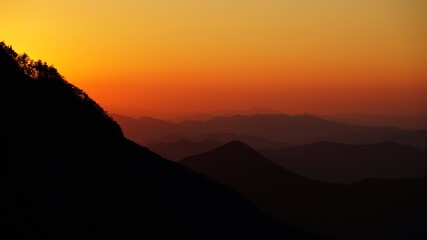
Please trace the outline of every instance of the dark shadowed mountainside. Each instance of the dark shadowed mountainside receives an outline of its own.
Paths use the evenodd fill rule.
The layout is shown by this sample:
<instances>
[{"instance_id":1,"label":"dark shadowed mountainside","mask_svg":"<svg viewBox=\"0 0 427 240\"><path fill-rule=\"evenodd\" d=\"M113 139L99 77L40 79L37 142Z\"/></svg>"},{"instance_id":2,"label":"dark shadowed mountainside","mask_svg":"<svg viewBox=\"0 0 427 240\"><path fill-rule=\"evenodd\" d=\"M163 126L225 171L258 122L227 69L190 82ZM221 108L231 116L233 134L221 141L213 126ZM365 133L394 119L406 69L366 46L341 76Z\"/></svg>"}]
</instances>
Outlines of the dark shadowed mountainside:
<instances>
[{"instance_id":1,"label":"dark shadowed mountainside","mask_svg":"<svg viewBox=\"0 0 427 240\"><path fill-rule=\"evenodd\" d=\"M367 178L379 178L386 179L427 177L427 152L413 147L390 142L376 144L362 145L350 145L326 142L319 142L302 146L279 149L272 149L258 150L267 158L288 169L310 178L322 181L347 183L360 181Z\"/></svg>"},{"instance_id":2,"label":"dark shadowed mountainside","mask_svg":"<svg viewBox=\"0 0 427 240\"><path fill-rule=\"evenodd\" d=\"M40 61L32 61L25 55L19 55L4 44L0 42L0 75L3 88L1 105L2 109L1 127L2 137L0 169L2 179L0 186L2 199L0 215L2 239L197 239L253 238L258 239L312 239L312 237L272 220L235 192L201 175L160 157L147 149L124 138L120 128L86 93L65 81L54 68Z\"/></svg>"},{"instance_id":3,"label":"dark shadowed mountainside","mask_svg":"<svg viewBox=\"0 0 427 240\"><path fill-rule=\"evenodd\" d=\"M188 137L180 135L168 135L156 140L152 143L145 144L149 149L170 160L177 161L190 156L205 152L219 146L231 141L242 141L254 148L280 148L292 146L291 145L248 135L241 135L226 133L215 133L211 134L207 134L194 137Z\"/></svg>"},{"instance_id":4,"label":"dark shadowed mountainside","mask_svg":"<svg viewBox=\"0 0 427 240\"><path fill-rule=\"evenodd\" d=\"M425 215L427 211L427 178L415 179L386 180L372 179L349 185L324 183L312 180L285 169L269 160L241 142L231 142L220 147L204 153L183 159L180 163L190 168L205 174L214 179L237 190L269 214L286 223L336 239L424 239L427 235L425 227Z\"/></svg>"},{"instance_id":5,"label":"dark shadowed mountainside","mask_svg":"<svg viewBox=\"0 0 427 240\"><path fill-rule=\"evenodd\" d=\"M175 142L163 142L148 144L145 146L149 149L155 152L165 158L174 161L178 161L186 157L197 154L202 153L215 148L222 144L214 140L208 141L210 140L202 141L198 142L189 140L179 140Z\"/></svg>"},{"instance_id":6,"label":"dark shadowed mountainside","mask_svg":"<svg viewBox=\"0 0 427 240\"><path fill-rule=\"evenodd\" d=\"M391 141L402 144L416 147L427 150L427 130L406 130L394 127L375 127L353 126L331 121L308 115L294 116L282 114L271 114L269 115L244 115L216 117L206 121L187 121L176 123L150 118L131 119L121 116L115 115L114 119L118 121L127 137L141 144L146 144L152 142L156 142L163 137L170 135L181 136L191 138L203 135L222 133L241 135L247 135L286 145L298 145L311 143L321 141L327 141L350 144L371 144ZM264 148L257 146L252 146L256 148ZM230 139L233 140L245 140L243 139Z\"/></svg>"},{"instance_id":7,"label":"dark shadowed mountainside","mask_svg":"<svg viewBox=\"0 0 427 240\"><path fill-rule=\"evenodd\" d=\"M214 139L224 144L233 141L240 141L244 142L248 145L253 148L281 148L293 146L293 144L275 141L255 136L245 134L241 134L225 133L218 132L216 133L207 134L196 136L198 137L193 137L192 139L200 141L203 140L210 139Z\"/></svg>"},{"instance_id":8,"label":"dark shadowed mountainside","mask_svg":"<svg viewBox=\"0 0 427 240\"><path fill-rule=\"evenodd\" d=\"M287 170L267 159L261 155L244 143L239 141L233 141L205 153L189 157L180 161L180 163L191 168L204 173L208 176L215 174L215 178L219 178L220 181L229 184L229 180L236 184L239 188L248 187L252 189L262 190L267 183L270 184L274 182L281 186L286 185L290 188L299 187L303 184L311 186L314 181ZM235 174L237 169L240 174Z\"/></svg>"}]
</instances>

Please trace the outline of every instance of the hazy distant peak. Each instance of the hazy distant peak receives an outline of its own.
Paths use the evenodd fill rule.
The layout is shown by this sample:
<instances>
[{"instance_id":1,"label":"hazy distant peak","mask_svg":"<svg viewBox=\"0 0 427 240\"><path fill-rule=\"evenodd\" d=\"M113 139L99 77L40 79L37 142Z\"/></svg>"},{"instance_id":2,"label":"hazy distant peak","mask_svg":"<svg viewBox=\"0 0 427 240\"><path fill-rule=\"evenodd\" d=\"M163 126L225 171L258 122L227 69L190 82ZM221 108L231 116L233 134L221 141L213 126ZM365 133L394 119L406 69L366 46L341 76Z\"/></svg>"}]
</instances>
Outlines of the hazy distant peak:
<instances>
[{"instance_id":1,"label":"hazy distant peak","mask_svg":"<svg viewBox=\"0 0 427 240\"><path fill-rule=\"evenodd\" d=\"M340 124L341 125L346 125L344 124L328 120L312 115L307 114L299 115L292 115L281 113L274 113L272 114L263 114L243 115L239 115L219 116L215 117L209 120L210 121L220 120L231 119L240 119L271 120L299 120L318 121Z\"/></svg>"},{"instance_id":2,"label":"hazy distant peak","mask_svg":"<svg viewBox=\"0 0 427 240\"><path fill-rule=\"evenodd\" d=\"M234 141L231 141L223 145L222 147L227 148L234 148L247 149L251 149L247 144L241 141L237 140L232 140Z\"/></svg>"},{"instance_id":3,"label":"hazy distant peak","mask_svg":"<svg viewBox=\"0 0 427 240\"><path fill-rule=\"evenodd\" d=\"M259 155L259 153L257 152L245 143L241 141L235 140L233 141L231 141L217 148L210 151L210 152L221 153L229 154L244 153L249 153Z\"/></svg>"}]
</instances>

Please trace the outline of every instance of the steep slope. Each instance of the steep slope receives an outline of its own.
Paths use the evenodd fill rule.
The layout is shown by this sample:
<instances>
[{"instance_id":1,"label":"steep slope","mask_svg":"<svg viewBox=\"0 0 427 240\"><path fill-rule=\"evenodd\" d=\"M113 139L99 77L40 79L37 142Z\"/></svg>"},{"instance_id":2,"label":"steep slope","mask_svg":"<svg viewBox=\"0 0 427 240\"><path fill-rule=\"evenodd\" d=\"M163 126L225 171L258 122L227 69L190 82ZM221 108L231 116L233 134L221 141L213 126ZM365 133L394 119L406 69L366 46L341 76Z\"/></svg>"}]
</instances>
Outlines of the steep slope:
<instances>
[{"instance_id":1,"label":"steep slope","mask_svg":"<svg viewBox=\"0 0 427 240\"><path fill-rule=\"evenodd\" d=\"M338 182L347 183L360 181L367 178L381 178L385 179L398 178L406 178L427 177L427 152L421 150L416 148L391 142L366 145L350 145L326 142L319 142L302 146L279 149L259 150L263 155L286 168L313 179L329 182Z\"/></svg>"},{"instance_id":2,"label":"steep slope","mask_svg":"<svg viewBox=\"0 0 427 240\"><path fill-rule=\"evenodd\" d=\"M185 166L205 174L214 179L237 190L265 211L280 220L298 227L337 239L422 239L427 236L427 232L423 226L425 222L424 215L427 211L427 192L427 178L420 179L387 181L383 180L371 180L350 185L330 184L314 181L287 170L270 161L241 142L231 142L213 150L184 159L180 162Z\"/></svg>"},{"instance_id":3,"label":"steep slope","mask_svg":"<svg viewBox=\"0 0 427 240\"><path fill-rule=\"evenodd\" d=\"M140 239L144 238L167 239L219 239L223 238L312 239L306 235L284 225L279 224L259 212L255 207L231 190L187 169L166 160L144 148L124 138L118 125L92 100L81 90L66 82L54 68L40 61L34 62L25 55L18 55L4 43L0 43L0 75L4 88L1 104L3 114L1 120L2 139L0 168L2 180L0 186L2 197L0 217L3 228L0 234L2 239Z\"/></svg>"}]
</instances>

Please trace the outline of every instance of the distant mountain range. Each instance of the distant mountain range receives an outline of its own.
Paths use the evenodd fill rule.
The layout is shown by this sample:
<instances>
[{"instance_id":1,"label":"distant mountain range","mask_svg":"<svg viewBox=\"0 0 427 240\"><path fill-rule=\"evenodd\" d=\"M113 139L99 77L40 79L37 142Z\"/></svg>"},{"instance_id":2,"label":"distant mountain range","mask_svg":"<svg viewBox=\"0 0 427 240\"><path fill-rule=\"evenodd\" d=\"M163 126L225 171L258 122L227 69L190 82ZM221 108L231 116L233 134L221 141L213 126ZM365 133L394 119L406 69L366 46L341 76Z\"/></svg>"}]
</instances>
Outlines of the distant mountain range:
<instances>
[{"instance_id":1,"label":"distant mountain range","mask_svg":"<svg viewBox=\"0 0 427 240\"><path fill-rule=\"evenodd\" d=\"M127 137L141 144L158 143L160 139L170 135L180 136L184 139L192 139L204 135L216 134L221 133L248 136L259 138L287 146L294 145L301 145L321 141L326 141L350 144L371 144L385 142L394 142L427 150L427 130L408 130L392 127L376 127L354 126L322 119L310 115L295 116L271 114L272 115L242 115L238 116L218 117L205 121L187 121L176 123L150 118L133 119L117 115L113 115L114 119L118 121ZM256 144L250 145L255 148L266 148L262 146ZM240 136L235 139L229 139L245 141ZM221 142L221 139L213 139Z\"/></svg>"},{"instance_id":2,"label":"distant mountain range","mask_svg":"<svg viewBox=\"0 0 427 240\"><path fill-rule=\"evenodd\" d=\"M233 110L211 111L207 112L203 111L191 112L175 111L169 110L165 111L151 110L145 109L124 107L110 106L105 106L107 111L119 115L129 116L133 118L138 118L149 117L153 118L162 119L173 122L180 122L190 120L194 120L205 121L218 116L248 115L265 114L280 114L280 112L273 109L262 107L245 109L241 110Z\"/></svg>"},{"instance_id":3,"label":"distant mountain range","mask_svg":"<svg viewBox=\"0 0 427 240\"><path fill-rule=\"evenodd\" d=\"M422 114L402 115L380 115L358 114L351 114L329 115L321 116L322 118L344 123L352 125L371 126L392 126L412 130L427 129L427 113Z\"/></svg>"},{"instance_id":4,"label":"distant mountain range","mask_svg":"<svg viewBox=\"0 0 427 240\"><path fill-rule=\"evenodd\" d=\"M328 182L336 182L347 183L360 181L367 178L378 178L389 179L423 177L427 177L427 152L410 146L406 146L391 142L365 145L352 145L324 142L318 142L316 143L294 147L280 149L260 150L261 153L269 159L286 168L313 179Z\"/></svg>"},{"instance_id":5,"label":"distant mountain range","mask_svg":"<svg viewBox=\"0 0 427 240\"><path fill-rule=\"evenodd\" d=\"M287 223L336 239L424 239L427 235L425 227L425 215L427 211L427 178L413 179L388 180L370 179L359 183L348 185L324 183L312 180L290 171L274 163L241 142L234 141L204 153L183 159L180 163L192 169L200 172L216 180L237 190L269 214Z\"/></svg>"},{"instance_id":6,"label":"distant mountain range","mask_svg":"<svg viewBox=\"0 0 427 240\"><path fill-rule=\"evenodd\" d=\"M214 133L197 136L198 137L189 137L177 135L167 135L159 139L153 140L153 143L145 144L148 148L170 160L177 161L189 156L204 152L231 141L237 140L242 141L255 148L280 148L292 146L292 145L248 135L242 135L227 133Z\"/></svg>"},{"instance_id":7,"label":"distant mountain range","mask_svg":"<svg viewBox=\"0 0 427 240\"><path fill-rule=\"evenodd\" d=\"M288 149L308 148L302 152L308 156L319 154L313 146L320 145L322 149L329 149L324 156L356 156L350 161L362 161L357 156L369 156L371 150L388 156L397 164L392 166L404 168L406 164L420 164L422 151L416 148L390 143L362 147L337 145L332 147L325 143L296 147L293 145L325 139L370 143L387 139L421 148L425 145L425 131L409 131L396 128L382 127L376 128L351 126L310 116L294 116L271 114L264 115L217 117L207 121L189 121L174 123L150 118L134 119L115 115L127 135L140 142L153 143L149 146L179 158L178 154L196 154L177 163L169 161L155 153L125 138L119 125L95 102L83 91L64 80L55 68L41 61L33 61L26 54L19 55L11 48L0 42L0 76L4 88L1 104L3 113L0 122L2 137L0 168L2 203L0 209L0 239L295 239L342 239L426 239L427 191L427 178L399 179L389 180L369 179L353 184L332 184L314 180L286 168L266 158L251 147L272 147L280 149L278 156ZM236 138L251 142L251 146L239 141L223 142ZM377 167L386 160L380 158L373 166ZM415 170L410 169L403 172L413 174ZM402 163L404 156L412 159ZM170 140L155 143L155 139Z\"/></svg>"},{"instance_id":8,"label":"distant mountain range","mask_svg":"<svg viewBox=\"0 0 427 240\"><path fill-rule=\"evenodd\" d=\"M120 128L86 93L65 81L55 68L40 61L32 61L26 54L19 55L11 48L0 42L0 75L3 87L1 104L2 110L1 126L2 136L0 168L2 180L0 184L2 201L0 213L1 239L230 239L320 239L273 220L234 191L180 165L166 160L145 148L125 139Z\"/></svg>"},{"instance_id":9,"label":"distant mountain range","mask_svg":"<svg viewBox=\"0 0 427 240\"><path fill-rule=\"evenodd\" d=\"M426 113L412 114L365 114L361 113L345 114L328 114L310 114L319 117L323 119L342 123L350 125L378 127L385 126L396 127L404 129L413 130L427 129L427 111ZM237 110L201 112L188 113L175 111L151 111L142 109L132 108L107 107L107 111L121 115L130 116L136 119L149 116L153 118L162 119L176 123L179 122L196 120L197 121L206 121L216 117L223 116L250 115L256 115L285 114L283 112L268 108L255 108L244 110Z\"/></svg>"},{"instance_id":10,"label":"distant mountain range","mask_svg":"<svg viewBox=\"0 0 427 240\"><path fill-rule=\"evenodd\" d=\"M258 149L256 150L269 159L285 168L312 179L326 182L337 183L354 183L369 178L395 179L400 178L410 178L423 177L427 176L427 152L413 147L390 142L362 145L353 145L325 142L317 142L311 144L274 149ZM172 141L175 138L172 136L166 139L171 141L161 142L147 145L148 148L166 158L170 160L177 161L187 157L209 151L224 144L211 138L201 139L199 141L193 140L182 140Z\"/></svg>"},{"instance_id":11,"label":"distant mountain range","mask_svg":"<svg viewBox=\"0 0 427 240\"><path fill-rule=\"evenodd\" d=\"M413 147L390 142L362 145L352 145L327 142L318 142L300 146L291 146L284 148L277 148L265 149L256 149L269 159L286 168L311 179L327 182L336 183L354 183L369 178L395 179L400 178L410 178L423 177L427 176L427 152ZM172 136L165 138L165 142L160 142L147 145L148 148L170 160L177 161L190 156L202 153L223 145L223 143L214 140L216 135L212 135L211 138L205 138L186 140L172 140L182 138L179 136ZM237 135L230 135L230 139L235 139L239 139Z\"/></svg>"}]
</instances>

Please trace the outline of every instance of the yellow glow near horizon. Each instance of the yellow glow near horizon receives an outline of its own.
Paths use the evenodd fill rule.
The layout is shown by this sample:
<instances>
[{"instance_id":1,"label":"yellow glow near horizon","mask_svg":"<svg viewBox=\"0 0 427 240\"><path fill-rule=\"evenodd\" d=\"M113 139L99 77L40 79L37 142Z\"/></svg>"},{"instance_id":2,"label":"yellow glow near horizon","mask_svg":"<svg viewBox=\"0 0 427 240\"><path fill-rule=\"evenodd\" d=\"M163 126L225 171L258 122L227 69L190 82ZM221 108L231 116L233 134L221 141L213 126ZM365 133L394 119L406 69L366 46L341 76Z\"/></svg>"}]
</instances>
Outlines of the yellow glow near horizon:
<instances>
[{"instance_id":1,"label":"yellow glow near horizon","mask_svg":"<svg viewBox=\"0 0 427 240\"><path fill-rule=\"evenodd\" d=\"M143 1L85 0L41 0L37 1L17 0L0 3L0 40L12 45L18 52L26 52L33 58L45 60L56 67L71 82L82 88L104 105L158 109L178 108L183 111L220 109L224 106L216 98L222 94L230 98L227 103L230 108L245 108L262 105L292 112L344 112L361 111L375 113L427 111L427 35L427 1L419 0L287 0L204 0L147 0ZM362 93L364 99L360 101L360 91L369 92L377 88L379 96L369 96ZM308 100L300 96L309 93L317 103L305 104ZM336 100L326 100L334 96Z\"/></svg>"}]
</instances>

